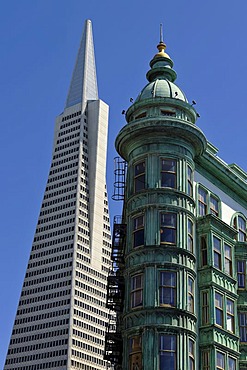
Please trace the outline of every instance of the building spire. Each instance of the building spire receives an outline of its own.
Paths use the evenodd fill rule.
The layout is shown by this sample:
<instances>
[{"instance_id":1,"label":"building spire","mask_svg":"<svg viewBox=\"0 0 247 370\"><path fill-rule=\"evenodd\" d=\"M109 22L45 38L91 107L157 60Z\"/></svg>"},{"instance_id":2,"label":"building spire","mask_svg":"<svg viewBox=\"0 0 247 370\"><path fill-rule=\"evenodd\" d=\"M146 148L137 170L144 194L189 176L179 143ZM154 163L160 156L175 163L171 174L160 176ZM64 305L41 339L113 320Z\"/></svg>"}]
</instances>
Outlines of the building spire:
<instances>
[{"instance_id":1,"label":"building spire","mask_svg":"<svg viewBox=\"0 0 247 370\"><path fill-rule=\"evenodd\" d=\"M157 48L159 52L159 53L154 56L161 57L163 57L170 58L168 54L165 53L166 48L166 44L164 43L163 36L163 25L164 24L160 23L160 41L158 45L157 44Z\"/></svg>"},{"instance_id":2,"label":"building spire","mask_svg":"<svg viewBox=\"0 0 247 370\"><path fill-rule=\"evenodd\" d=\"M164 42L163 41L163 25L164 24L160 23L160 43Z\"/></svg>"},{"instance_id":3,"label":"building spire","mask_svg":"<svg viewBox=\"0 0 247 370\"><path fill-rule=\"evenodd\" d=\"M80 103L84 106L87 100L98 100L98 93L95 61L92 28L92 23L90 20L86 20L85 23L81 41L76 61L72 77L68 94L66 102L65 109L76 104Z\"/></svg>"}]
</instances>

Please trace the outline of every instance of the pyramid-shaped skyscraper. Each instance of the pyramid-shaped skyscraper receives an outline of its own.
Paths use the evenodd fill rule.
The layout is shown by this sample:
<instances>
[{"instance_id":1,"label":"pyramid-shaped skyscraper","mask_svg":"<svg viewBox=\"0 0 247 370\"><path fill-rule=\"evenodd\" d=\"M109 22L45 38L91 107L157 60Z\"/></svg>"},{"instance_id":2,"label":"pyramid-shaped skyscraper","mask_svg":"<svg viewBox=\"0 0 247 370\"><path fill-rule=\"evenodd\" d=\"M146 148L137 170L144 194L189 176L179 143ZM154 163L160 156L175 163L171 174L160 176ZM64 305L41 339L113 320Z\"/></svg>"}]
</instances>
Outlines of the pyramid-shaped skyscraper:
<instances>
[{"instance_id":1,"label":"pyramid-shaped skyscraper","mask_svg":"<svg viewBox=\"0 0 247 370\"><path fill-rule=\"evenodd\" d=\"M108 106L98 98L97 82L91 21L87 20L84 29L64 111L56 118L54 143L50 170L24 281L12 333L4 370L13 369L18 370L55 369L59 370L78 369L106 369L106 363L103 358L105 327L108 320L108 309L106 309L106 288L108 272L111 267L111 242L105 174L108 124Z\"/></svg>"}]
</instances>

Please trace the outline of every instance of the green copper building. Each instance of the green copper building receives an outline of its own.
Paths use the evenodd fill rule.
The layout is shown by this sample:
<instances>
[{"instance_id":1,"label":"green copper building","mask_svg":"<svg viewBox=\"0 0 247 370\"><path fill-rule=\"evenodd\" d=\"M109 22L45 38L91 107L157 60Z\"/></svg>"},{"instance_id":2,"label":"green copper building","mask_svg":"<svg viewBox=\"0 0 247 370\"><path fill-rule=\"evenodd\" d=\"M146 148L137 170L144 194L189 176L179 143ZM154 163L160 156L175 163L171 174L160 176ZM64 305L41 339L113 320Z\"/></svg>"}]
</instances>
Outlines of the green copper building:
<instances>
[{"instance_id":1,"label":"green copper building","mask_svg":"<svg viewBox=\"0 0 247 370\"><path fill-rule=\"evenodd\" d=\"M120 131L116 140L116 148L123 161L119 160L118 172L121 180L126 163L127 173L125 182L123 216L114 223L112 253L114 272L108 277L108 307L117 313L115 323L113 314L106 337L105 358L112 363L114 369L133 370L230 370L247 370L247 306L246 273L247 247L246 229L247 219L247 174L235 164L228 165L218 157L216 147L208 142L204 134L196 125L198 114L181 89L174 82L176 78L172 60L165 52L166 46L161 39L158 48L158 52L151 61L147 77L148 82L126 113L127 124Z\"/></svg>"}]
</instances>

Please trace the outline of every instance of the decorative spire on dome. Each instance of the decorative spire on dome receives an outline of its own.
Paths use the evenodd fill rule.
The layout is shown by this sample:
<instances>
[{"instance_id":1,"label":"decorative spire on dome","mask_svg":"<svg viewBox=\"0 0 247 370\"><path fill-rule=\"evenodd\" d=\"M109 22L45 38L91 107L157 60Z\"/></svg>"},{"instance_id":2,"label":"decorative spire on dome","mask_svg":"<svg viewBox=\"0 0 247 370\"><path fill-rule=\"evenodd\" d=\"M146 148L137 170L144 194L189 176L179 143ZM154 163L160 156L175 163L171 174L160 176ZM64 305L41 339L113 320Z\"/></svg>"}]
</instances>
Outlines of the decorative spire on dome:
<instances>
[{"instance_id":1,"label":"decorative spire on dome","mask_svg":"<svg viewBox=\"0 0 247 370\"><path fill-rule=\"evenodd\" d=\"M166 45L163 40L163 25L161 22L160 27L160 41L158 45L157 44L157 48L159 52L159 53L156 54L155 57L163 57L171 59L170 58L169 56L166 52L165 54L166 46Z\"/></svg>"},{"instance_id":2,"label":"decorative spire on dome","mask_svg":"<svg viewBox=\"0 0 247 370\"><path fill-rule=\"evenodd\" d=\"M150 67L152 68L148 71L146 76L149 82L151 82L157 79L164 79L168 80L172 82L175 81L176 77L177 77L176 72L172 69L173 67L173 62L169 55L165 53L166 47L166 45L163 40L163 27L161 23L160 26L160 41L158 45L157 46L159 52L156 54L150 62Z\"/></svg>"}]
</instances>

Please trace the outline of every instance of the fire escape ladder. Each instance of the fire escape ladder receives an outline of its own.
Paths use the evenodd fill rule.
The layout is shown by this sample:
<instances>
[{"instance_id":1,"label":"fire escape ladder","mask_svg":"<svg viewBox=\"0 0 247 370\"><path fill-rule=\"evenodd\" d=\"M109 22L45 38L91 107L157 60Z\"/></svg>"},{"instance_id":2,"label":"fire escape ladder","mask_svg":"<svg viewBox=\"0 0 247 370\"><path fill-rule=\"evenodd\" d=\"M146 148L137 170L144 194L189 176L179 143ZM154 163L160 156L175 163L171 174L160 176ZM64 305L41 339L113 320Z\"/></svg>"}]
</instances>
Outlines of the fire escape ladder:
<instances>
[{"instance_id":1,"label":"fire escape ladder","mask_svg":"<svg viewBox=\"0 0 247 370\"><path fill-rule=\"evenodd\" d=\"M121 369L122 357L122 338L120 328L121 313L123 312L124 288L124 279L122 272L124 265L124 248L126 232L126 224L123 224L120 216L115 216L114 221L112 247L112 270L109 274L107 282L107 298L106 307L110 309L111 311L109 315L109 322L106 329L104 359L109 362L110 362L113 369Z\"/></svg>"},{"instance_id":2,"label":"fire escape ladder","mask_svg":"<svg viewBox=\"0 0 247 370\"><path fill-rule=\"evenodd\" d=\"M118 201L124 200L124 196L127 168L127 162L123 160L123 159L119 157L115 157L114 160L114 194L112 195L112 199Z\"/></svg>"}]
</instances>

